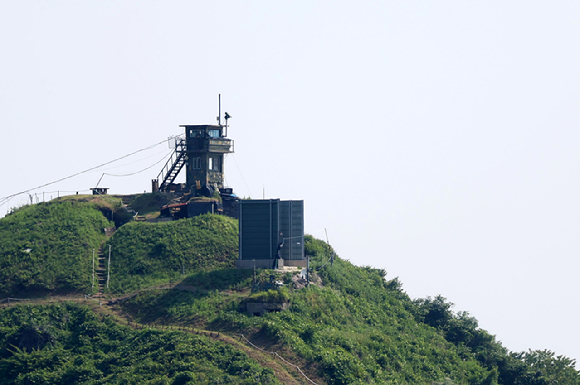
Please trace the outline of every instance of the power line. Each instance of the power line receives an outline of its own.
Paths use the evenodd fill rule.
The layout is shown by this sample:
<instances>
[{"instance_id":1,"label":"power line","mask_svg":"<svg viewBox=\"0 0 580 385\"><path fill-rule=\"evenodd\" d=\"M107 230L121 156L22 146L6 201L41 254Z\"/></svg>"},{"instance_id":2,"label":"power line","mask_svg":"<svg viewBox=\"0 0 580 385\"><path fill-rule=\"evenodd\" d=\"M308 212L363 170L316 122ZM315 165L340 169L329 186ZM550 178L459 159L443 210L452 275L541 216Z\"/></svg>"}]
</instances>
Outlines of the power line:
<instances>
[{"instance_id":1,"label":"power line","mask_svg":"<svg viewBox=\"0 0 580 385\"><path fill-rule=\"evenodd\" d=\"M244 183L246 186L250 195L250 199L252 195L249 187L242 173L240 168L239 167L235 158L234 154L232 154L232 159L233 159L236 166Z\"/></svg>"},{"instance_id":2,"label":"power line","mask_svg":"<svg viewBox=\"0 0 580 385\"><path fill-rule=\"evenodd\" d=\"M151 165L139 171L127 174L122 175L116 174L102 173L101 177L97 183L96 187L98 187L102 179L105 175L109 176L118 177L125 177L135 175L147 170L155 166L168 158L172 153L168 153L162 158L158 161Z\"/></svg>"},{"instance_id":3,"label":"power line","mask_svg":"<svg viewBox=\"0 0 580 385\"><path fill-rule=\"evenodd\" d=\"M122 164L117 166L109 167L101 171L116 169L130 165L141 162L145 160L149 159L158 155L158 154L165 153L169 150L166 149L165 150L157 152L156 153L141 159L128 163Z\"/></svg>"},{"instance_id":4,"label":"power line","mask_svg":"<svg viewBox=\"0 0 580 385\"><path fill-rule=\"evenodd\" d=\"M136 154L143 151L148 150L161 144L166 142L167 140L165 139L162 141L149 146L125 155L108 162L99 165L71 175L43 185L39 186L26 190L1 198L0 199L0 207L10 200L12 198L19 195L57 183L94 170L128 157Z\"/></svg>"}]
</instances>

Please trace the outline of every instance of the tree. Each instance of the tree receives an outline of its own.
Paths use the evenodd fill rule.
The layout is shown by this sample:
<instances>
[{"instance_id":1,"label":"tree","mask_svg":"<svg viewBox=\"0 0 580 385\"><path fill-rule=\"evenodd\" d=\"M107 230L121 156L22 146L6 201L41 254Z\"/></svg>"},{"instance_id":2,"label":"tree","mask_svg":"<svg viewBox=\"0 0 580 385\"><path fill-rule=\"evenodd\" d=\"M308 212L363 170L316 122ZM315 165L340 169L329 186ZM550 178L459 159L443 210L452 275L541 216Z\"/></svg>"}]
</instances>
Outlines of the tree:
<instances>
[{"instance_id":1,"label":"tree","mask_svg":"<svg viewBox=\"0 0 580 385\"><path fill-rule=\"evenodd\" d=\"M418 299L414 301L417 308L416 317L420 321L440 330L446 330L450 322L453 318L452 308L455 304L446 302L447 299L441 295L437 295L435 298L429 297L422 299Z\"/></svg>"}]
</instances>

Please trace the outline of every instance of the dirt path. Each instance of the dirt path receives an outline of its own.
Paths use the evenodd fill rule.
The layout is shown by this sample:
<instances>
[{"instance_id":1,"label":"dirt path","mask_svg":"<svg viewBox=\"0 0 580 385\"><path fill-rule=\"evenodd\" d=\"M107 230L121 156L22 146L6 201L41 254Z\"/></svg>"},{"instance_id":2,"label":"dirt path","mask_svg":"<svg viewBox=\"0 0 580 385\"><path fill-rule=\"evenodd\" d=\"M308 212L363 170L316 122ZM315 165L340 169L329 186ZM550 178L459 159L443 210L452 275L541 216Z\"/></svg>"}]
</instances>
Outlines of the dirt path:
<instances>
[{"instance_id":1,"label":"dirt path","mask_svg":"<svg viewBox=\"0 0 580 385\"><path fill-rule=\"evenodd\" d=\"M271 354L266 353L247 344L241 335L237 337L220 332L208 330L178 326L166 325L168 326L160 326L161 330L173 330L206 336L233 346L238 349L243 351L251 358L258 362L261 366L271 368L275 375L280 382L284 384L296 385L315 384L322 385L325 383L317 378L312 382L305 378L295 367L280 360ZM109 306L94 308L95 311L104 314L112 315L116 318L118 323L126 324L134 329L159 328L151 325L138 323L131 320L121 310L113 308Z\"/></svg>"},{"instance_id":2,"label":"dirt path","mask_svg":"<svg viewBox=\"0 0 580 385\"><path fill-rule=\"evenodd\" d=\"M274 355L251 346L240 336L227 335L222 332L170 325L160 326L138 323L133 321L130 316L113 305L120 300L137 295L141 291L108 300L104 298L93 298L82 295L67 295L17 301L12 301L1 303L0 308L15 306L23 304L37 305L73 302L86 304L97 314L113 316L119 324L123 324L135 329L155 328L161 330L173 330L206 336L231 345L245 353L262 366L272 369L277 379L283 384L296 385L311 385L316 384L321 385L325 384L322 380L311 375L312 381L308 379L292 365L281 360ZM172 288L176 290L196 291L194 287L183 286ZM166 287L155 287L154 289L160 289Z\"/></svg>"}]
</instances>

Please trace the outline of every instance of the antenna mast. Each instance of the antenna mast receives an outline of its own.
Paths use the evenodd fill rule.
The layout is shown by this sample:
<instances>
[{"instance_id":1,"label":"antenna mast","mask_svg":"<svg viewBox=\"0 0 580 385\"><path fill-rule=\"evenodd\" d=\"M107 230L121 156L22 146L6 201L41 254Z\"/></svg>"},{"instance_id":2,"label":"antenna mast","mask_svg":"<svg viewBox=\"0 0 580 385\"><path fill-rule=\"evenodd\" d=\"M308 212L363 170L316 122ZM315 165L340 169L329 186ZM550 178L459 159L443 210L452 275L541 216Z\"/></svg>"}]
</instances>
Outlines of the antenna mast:
<instances>
[{"instance_id":1,"label":"antenna mast","mask_svg":"<svg viewBox=\"0 0 580 385\"><path fill-rule=\"evenodd\" d=\"M218 121L218 125L221 126L221 94L218 94L218 115L217 119Z\"/></svg>"},{"instance_id":2,"label":"antenna mast","mask_svg":"<svg viewBox=\"0 0 580 385\"><path fill-rule=\"evenodd\" d=\"M334 260L334 254L331 249L328 238L327 229L325 228L326 239L327 241L328 250L330 255L330 259L331 265L332 267Z\"/></svg>"}]
</instances>

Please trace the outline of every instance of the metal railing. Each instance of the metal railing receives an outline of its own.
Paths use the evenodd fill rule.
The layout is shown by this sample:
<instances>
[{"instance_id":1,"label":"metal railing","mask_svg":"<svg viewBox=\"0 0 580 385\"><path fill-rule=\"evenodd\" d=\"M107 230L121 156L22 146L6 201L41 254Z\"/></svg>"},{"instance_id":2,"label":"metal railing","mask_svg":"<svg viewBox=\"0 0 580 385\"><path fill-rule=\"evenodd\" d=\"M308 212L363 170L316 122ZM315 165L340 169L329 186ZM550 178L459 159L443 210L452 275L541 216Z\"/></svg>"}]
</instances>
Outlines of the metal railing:
<instances>
[{"instance_id":1,"label":"metal railing","mask_svg":"<svg viewBox=\"0 0 580 385\"><path fill-rule=\"evenodd\" d=\"M181 138L175 138L175 151L171 155L167 161L158 175L156 180L160 181L160 188L165 186L167 181L165 180L168 175L172 172L176 164L181 157L184 156L185 148L185 139Z\"/></svg>"}]
</instances>

